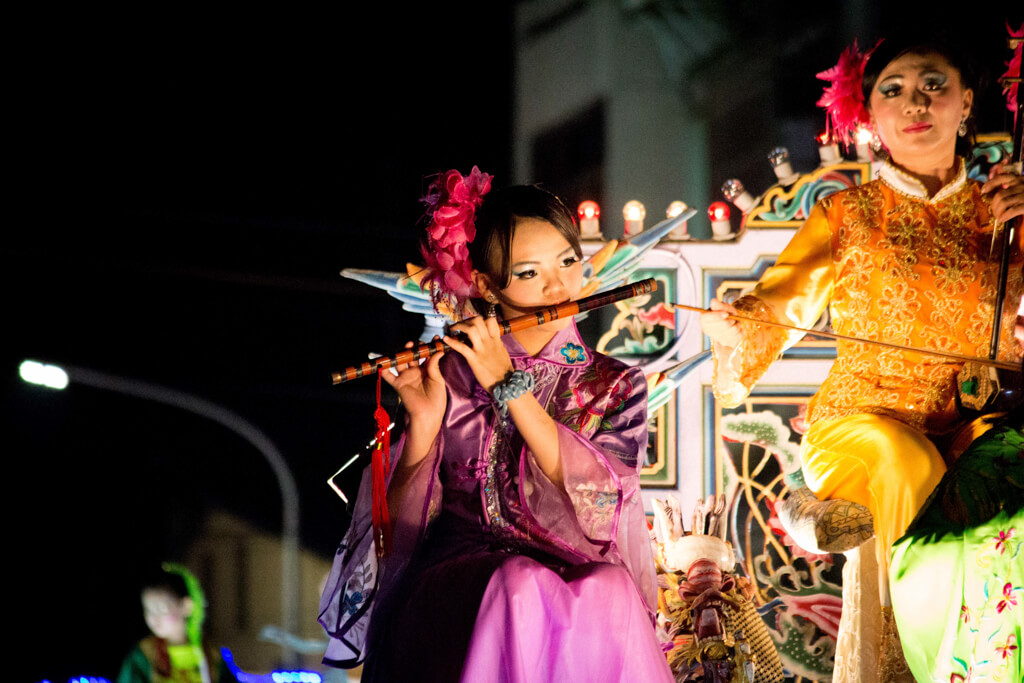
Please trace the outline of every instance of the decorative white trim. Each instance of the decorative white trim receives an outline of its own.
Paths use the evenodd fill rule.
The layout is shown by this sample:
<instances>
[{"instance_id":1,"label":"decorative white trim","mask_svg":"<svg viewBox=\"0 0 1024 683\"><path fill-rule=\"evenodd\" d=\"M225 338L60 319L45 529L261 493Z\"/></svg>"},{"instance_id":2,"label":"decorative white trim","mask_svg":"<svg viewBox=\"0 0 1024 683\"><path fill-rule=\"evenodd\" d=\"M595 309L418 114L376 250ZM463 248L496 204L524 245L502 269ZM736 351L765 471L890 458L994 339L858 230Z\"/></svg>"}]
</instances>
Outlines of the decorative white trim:
<instances>
[{"instance_id":1,"label":"decorative white trim","mask_svg":"<svg viewBox=\"0 0 1024 683\"><path fill-rule=\"evenodd\" d=\"M877 169L877 177L900 195L934 204L943 200L960 190L966 182L967 178L965 165L961 159L957 158L959 169L955 178L949 183L943 187L933 196L929 197L924 185L916 178L895 166L890 162L885 162Z\"/></svg>"}]
</instances>

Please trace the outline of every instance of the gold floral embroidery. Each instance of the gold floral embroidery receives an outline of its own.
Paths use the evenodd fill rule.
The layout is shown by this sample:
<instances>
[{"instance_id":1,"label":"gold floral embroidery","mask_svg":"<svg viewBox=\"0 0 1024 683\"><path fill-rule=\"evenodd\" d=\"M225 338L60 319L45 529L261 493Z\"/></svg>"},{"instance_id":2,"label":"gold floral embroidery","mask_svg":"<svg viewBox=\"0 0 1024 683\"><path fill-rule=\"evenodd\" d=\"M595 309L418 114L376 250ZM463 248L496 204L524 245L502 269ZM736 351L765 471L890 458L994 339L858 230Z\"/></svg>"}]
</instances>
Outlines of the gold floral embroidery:
<instances>
[{"instance_id":1,"label":"gold floral embroidery","mask_svg":"<svg viewBox=\"0 0 1024 683\"><path fill-rule=\"evenodd\" d=\"M991 236L990 213L977 183L969 183L933 202L902 195L881 181L831 195L823 205L831 239L834 282L814 282L815 286L832 287L830 301L833 329L843 334L953 353L987 355L995 294L996 265L987 261ZM887 415L933 434L952 430L960 420L955 397L959 362L934 356L850 342L839 342L837 361L808 408L810 421L826 420L863 412ZM743 368L742 379L751 385L781 350L779 333L771 343L752 345L734 367ZM1020 358L1020 344L1011 336L1017 307L1011 304L1004 317L1000 358ZM1018 302L1023 288L1020 250L1014 251L1007 293L1008 301ZM789 300L757 300L758 305L774 311L788 310ZM818 292L796 292L796 296L816 297ZM803 253L816 253L805 244ZM791 297L793 290L779 289Z\"/></svg>"},{"instance_id":2,"label":"gold floral embroidery","mask_svg":"<svg viewBox=\"0 0 1024 683\"><path fill-rule=\"evenodd\" d=\"M961 238L966 236L960 229L972 222L978 222L978 204L973 200L972 193L961 191L949 197L947 201L940 204L938 212L939 225L946 225L956 229L956 234Z\"/></svg>"},{"instance_id":3,"label":"gold floral embroidery","mask_svg":"<svg viewBox=\"0 0 1024 683\"><path fill-rule=\"evenodd\" d=\"M924 224L917 212L912 210L904 211L896 210L884 226L883 231L885 236L881 241L879 246L895 249L912 249L918 246L924 237Z\"/></svg>"},{"instance_id":4,"label":"gold floral embroidery","mask_svg":"<svg viewBox=\"0 0 1024 683\"><path fill-rule=\"evenodd\" d=\"M955 353L964 353L961 341L954 332L959 328L964 315L963 306L958 304L957 298L950 296L948 291L925 291L925 297L931 306L931 311L928 316L928 324L922 329L926 333L925 342L928 348Z\"/></svg>"},{"instance_id":5,"label":"gold floral embroidery","mask_svg":"<svg viewBox=\"0 0 1024 683\"><path fill-rule=\"evenodd\" d=\"M840 243L854 245L861 245L867 243L871 237L873 226L877 226L884 205L883 196L873 184L867 184L841 194L841 207L847 218L841 222L840 236ZM825 209L831 212L832 202ZM835 196L830 194L829 200Z\"/></svg>"},{"instance_id":6,"label":"gold floral embroidery","mask_svg":"<svg viewBox=\"0 0 1024 683\"><path fill-rule=\"evenodd\" d=\"M904 211L895 210L883 228L884 235L877 245L883 258L880 264L882 270L896 278L916 280L921 277L915 269L919 261L921 246L927 238L927 232L922 217L912 210Z\"/></svg>"},{"instance_id":7,"label":"gold floral embroidery","mask_svg":"<svg viewBox=\"0 0 1024 683\"><path fill-rule=\"evenodd\" d=\"M948 296L961 296L967 293L974 278L973 265L951 256L937 260L931 270L936 288Z\"/></svg>"},{"instance_id":8,"label":"gold floral embroidery","mask_svg":"<svg viewBox=\"0 0 1024 683\"><path fill-rule=\"evenodd\" d=\"M850 318L844 318L841 324L834 324L836 330L843 334L861 339L878 340L883 340L882 329L877 316L874 312L873 305L877 303L864 292L858 292L851 295L848 307ZM868 353L872 347L865 345L858 345L858 349L855 353L859 355Z\"/></svg>"},{"instance_id":9,"label":"gold floral embroidery","mask_svg":"<svg viewBox=\"0 0 1024 683\"><path fill-rule=\"evenodd\" d=\"M870 253L863 247L857 245L845 250L837 268L837 274L838 280L836 286L849 288L852 292L862 289L868 285L874 265Z\"/></svg>"},{"instance_id":10,"label":"gold floral embroidery","mask_svg":"<svg viewBox=\"0 0 1024 683\"><path fill-rule=\"evenodd\" d=\"M896 280L883 288L881 298L877 304L881 315L881 321L886 328L887 336L893 339L905 339L910 334L914 323L922 307L917 298L917 293L906 281Z\"/></svg>"},{"instance_id":11,"label":"gold floral embroidery","mask_svg":"<svg viewBox=\"0 0 1024 683\"><path fill-rule=\"evenodd\" d=\"M748 322L740 322L745 340L728 358L714 358L715 390L716 399L727 407L735 407L744 399L753 385L782 352L786 339L785 332L781 329ZM747 295L739 298L733 304L740 315L756 319L777 322L776 317L770 307L756 297Z\"/></svg>"}]
</instances>

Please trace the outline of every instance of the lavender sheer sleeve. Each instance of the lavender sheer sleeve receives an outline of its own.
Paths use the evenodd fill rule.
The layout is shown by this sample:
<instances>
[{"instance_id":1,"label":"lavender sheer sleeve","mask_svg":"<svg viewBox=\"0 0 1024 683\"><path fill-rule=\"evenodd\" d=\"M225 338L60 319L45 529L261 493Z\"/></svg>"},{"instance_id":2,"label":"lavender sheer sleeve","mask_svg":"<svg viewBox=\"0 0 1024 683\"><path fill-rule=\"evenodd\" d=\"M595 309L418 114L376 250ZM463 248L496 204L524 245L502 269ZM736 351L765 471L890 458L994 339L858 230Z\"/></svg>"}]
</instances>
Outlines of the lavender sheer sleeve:
<instances>
[{"instance_id":1,"label":"lavender sheer sleeve","mask_svg":"<svg viewBox=\"0 0 1024 683\"><path fill-rule=\"evenodd\" d=\"M615 379L595 384L599 391L587 396L593 386L584 381L573 388L571 399L586 413L587 421L570 420L571 425L557 424L564 485L556 486L543 473L529 450L525 448L520 463L522 502L536 523L563 544L592 561L605 561L628 568L649 608L655 605L655 585L654 566L639 488L639 469L647 441L647 383L639 368L624 368ZM556 400L554 418L560 422Z\"/></svg>"},{"instance_id":2,"label":"lavender sheer sleeve","mask_svg":"<svg viewBox=\"0 0 1024 683\"><path fill-rule=\"evenodd\" d=\"M386 597L402 575L422 538L426 527L439 510L442 490L438 477L439 454L443 446L443 435L439 434L427 456L410 479L401 504L392 520L392 554L383 560L377 557L373 540L371 505L371 475L369 466L364 470L358 495L354 515L344 539L337 550L320 602L318 619L330 638L323 662L349 669L365 659L370 619L380 600L379 596ZM392 449L392 473L404 446L404 435Z\"/></svg>"}]
</instances>

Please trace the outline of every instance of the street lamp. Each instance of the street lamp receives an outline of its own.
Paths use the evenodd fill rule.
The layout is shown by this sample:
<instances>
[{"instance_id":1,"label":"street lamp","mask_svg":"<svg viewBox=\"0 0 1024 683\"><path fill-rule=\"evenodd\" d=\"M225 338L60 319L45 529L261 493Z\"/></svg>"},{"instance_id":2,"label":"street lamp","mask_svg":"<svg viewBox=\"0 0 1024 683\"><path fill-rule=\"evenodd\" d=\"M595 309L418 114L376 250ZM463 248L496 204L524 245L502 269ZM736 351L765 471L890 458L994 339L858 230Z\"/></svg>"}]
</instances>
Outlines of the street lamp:
<instances>
[{"instance_id":1,"label":"street lamp","mask_svg":"<svg viewBox=\"0 0 1024 683\"><path fill-rule=\"evenodd\" d=\"M254 425L227 408L198 396L159 385L74 366L59 366L26 359L19 365L20 377L27 382L54 389L65 389L70 381L180 408L214 421L234 432L254 446L265 458L276 476L282 498L282 614L284 630L289 633L298 633L298 612L299 572L298 568L299 516L298 487L285 459L272 441Z\"/></svg>"},{"instance_id":2,"label":"street lamp","mask_svg":"<svg viewBox=\"0 0 1024 683\"><path fill-rule=\"evenodd\" d=\"M26 360L19 365L19 375L24 381L58 390L64 389L68 384L68 375L61 367L30 360Z\"/></svg>"}]
</instances>

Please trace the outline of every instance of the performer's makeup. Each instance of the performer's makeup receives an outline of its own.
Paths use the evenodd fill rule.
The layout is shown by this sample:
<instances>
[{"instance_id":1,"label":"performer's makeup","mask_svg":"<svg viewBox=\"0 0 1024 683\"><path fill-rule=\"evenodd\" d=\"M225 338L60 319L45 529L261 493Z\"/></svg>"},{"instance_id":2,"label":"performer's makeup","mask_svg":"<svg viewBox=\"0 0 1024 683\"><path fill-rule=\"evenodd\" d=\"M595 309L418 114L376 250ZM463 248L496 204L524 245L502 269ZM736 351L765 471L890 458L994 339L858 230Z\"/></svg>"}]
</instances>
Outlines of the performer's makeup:
<instances>
[{"instance_id":1,"label":"performer's makeup","mask_svg":"<svg viewBox=\"0 0 1024 683\"><path fill-rule=\"evenodd\" d=\"M960 74L944 56L929 51L924 54L906 53L892 60L881 72L871 94L869 104L874 127L890 152L895 162L911 170L917 167L952 165L958 131L961 121L969 115L974 92L962 86Z\"/></svg>"},{"instance_id":2,"label":"performer's makeup","mask_svg":"<svg viewBox=\"0 0 1024 683\"><path fill-rule=\"evenodd\" d=\"M516 220L511 249L511 279L507 286L498 292L504 318L508 318L526 314L541 308L565 302L578 296L582 286L582 263L573 248L561 233L549 222L534 217Z\"/></svg>"}]
</instances>

